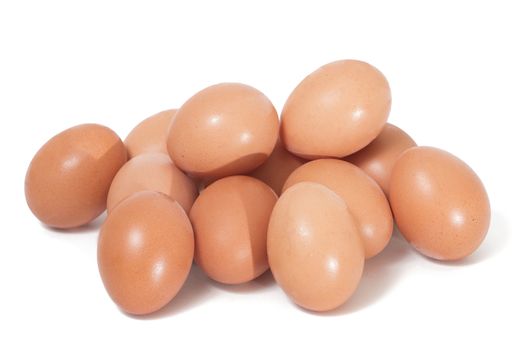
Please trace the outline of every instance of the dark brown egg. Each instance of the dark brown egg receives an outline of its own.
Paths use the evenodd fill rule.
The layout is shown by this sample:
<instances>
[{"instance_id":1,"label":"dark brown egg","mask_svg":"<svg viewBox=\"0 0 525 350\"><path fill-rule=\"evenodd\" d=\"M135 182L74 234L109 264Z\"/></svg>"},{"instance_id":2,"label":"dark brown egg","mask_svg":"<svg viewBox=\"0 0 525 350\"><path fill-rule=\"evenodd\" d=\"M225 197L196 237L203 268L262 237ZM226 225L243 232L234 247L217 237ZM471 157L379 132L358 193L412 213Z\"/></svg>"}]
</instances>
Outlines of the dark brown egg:
<instances>
[{"instance_id":1,"label":"dark brown egg","mask_svg":"<svg viewBox=\"0 0 525 350\"><path fill-rule=\"evenodd\" d=\"M51 138L35 155L28 168L25 180L25 193L28 206L37 218L47 225L58 228L70 228L83 225L91 221L105 211L107 194L114 176L127 159L126 149L117 134L105 126L94 124L83 124L66 130Z\"/></svg>"},{"instance_id":2,"label":"dark brown egg","mask_svg":"<svg viewBox=\"0 0 525 350\"><path fill-rule=\"evenodd\" d=\"M397 161L392 171L390 183L390 201L396 222L402 235L422 254L438 260L454 260L463 258L476 250L484 239L489 227L491 214L488 196L480 179L470 167L454 155L439 149L430 147L414 147L404 152Z\"/></svg>"},{"instance_id":3,"label":"dark brown egg","mask_svg":"<svg viewBox=\"0 0 525 350\"><path fill-rule=\"evenodd\" d=\"M192 229L189 219L180 205L165 195L155 192L140 192L124 200L109 214L101 229L98 244L98 263L100 275L107 291L115 303L123 310L132 314L145 314L153 312L165 306L179 291L186 279L191 268L194 250L194 241Z\"/></svg>"}]
</instances>

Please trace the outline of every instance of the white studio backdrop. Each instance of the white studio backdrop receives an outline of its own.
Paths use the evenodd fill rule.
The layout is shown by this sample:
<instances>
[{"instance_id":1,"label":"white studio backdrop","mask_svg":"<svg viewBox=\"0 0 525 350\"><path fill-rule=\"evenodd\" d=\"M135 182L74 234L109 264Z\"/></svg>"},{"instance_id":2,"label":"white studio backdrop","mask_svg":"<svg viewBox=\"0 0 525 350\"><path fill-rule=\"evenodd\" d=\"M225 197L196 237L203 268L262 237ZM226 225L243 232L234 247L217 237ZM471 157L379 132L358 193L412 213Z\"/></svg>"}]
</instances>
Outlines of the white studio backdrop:
<instances>
[{"instance_id":1,"label":"white studio backdrop","mask_svg":"<svg viewBox=\"0 0 525 350\"><path fill-rule=\"evenodd\" d=\"M64 348L303 348L488 348L523 349L525 240L523 232L525 91L524 12L519 1L426 2L390 1L247 2L219 1L166 2L157 1L0 1L0 136L2 160L2 232L0 236L0 295L0 349ZM406 130L419 144L440 147L457 155L469 164L485 183L494 213L489 233L480 250L463 262L439 263L420 257L397 233L384 253L366 263L364 277L354 297L338 311L322 315L306 312L293 305L268 274L252 283L234 288L213 283L194 267L186 286L166 309L149 317L130 317L119 311L109 298L99 278L96 260L97 231L103 217L88 227L67 234L43 227L25 205L23 186L25 172L34 153L52 135L75 124L93 122L108 125L123 138L139 121L161 110L178 107L195 92L211 84L227 81L245 82L264 92L280 111L289 93L304 76L325 63L344 58L364 59L380 69L390 82L394 101L389 121Z\"/></svg>"}]
</instances>

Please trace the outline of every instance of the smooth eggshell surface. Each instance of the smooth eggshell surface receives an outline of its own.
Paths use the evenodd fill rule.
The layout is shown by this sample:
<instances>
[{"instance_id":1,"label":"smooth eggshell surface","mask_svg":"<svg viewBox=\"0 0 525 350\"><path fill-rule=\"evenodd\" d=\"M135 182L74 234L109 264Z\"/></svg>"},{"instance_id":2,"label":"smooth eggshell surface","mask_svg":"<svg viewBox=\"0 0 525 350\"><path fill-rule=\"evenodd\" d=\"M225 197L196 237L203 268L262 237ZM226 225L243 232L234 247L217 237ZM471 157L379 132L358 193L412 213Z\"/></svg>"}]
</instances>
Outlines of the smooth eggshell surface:
<instances>
[{"instance_id":1,"label":"smooth eggshell surface","mask_svg":"<svg viewBox=\"0 0 525 350\"><path fill-rule=\"evenodd\" d=\"M263 164L249 175L259 179L269 185L277 195L280 195L283 186L287 178L293 171L306 162L306 161L298 157L287 151L279 140L278 141L271 155Z\"/></svg>"},{"instance_id":2,"label":"smooth eggshell surface","mask_svg":"<svg viewBox=\"0 0 525 350\"><path fill-rule=\"evenodd\" d=\"M114 176L127 159L126 149L117 134L105 126L94 124L83 124L68 129L56 135L40 148L32 160L27 171L25 182L25 192L27 204L36 217L47 225L58 228L71 228L87 224L102 213L106 207L106 200L109 188Z\"/></svg>"},{"instance_id":3,"label":"smooth eggshell surface","mask_svg":"<svg viewBox=\"0 0 525 350\"><path fill-rule=\"evenodd\" d=\"M271 102L263 93L249 86L236 83L224 83L209 87L197 93L182 105L176 114L169 130L167 147L170 155L176 165L192 176L204 178L218 178L230 175L243 174L250 172L263 163L271 153L275 145L278 135L279 123L277 113Z\"/></svg>"},{"instance_id":4,"label":"smooth eggshell surface","mask_svg":"<svg viewBox=\"0 0 525 350\"><path fill-rule=\"evenodd\" d=\"M387 123L377 138L372 141L368 146L346 158L346 160L356 165L367 173L373 179L377 182L388 197L388 192L391 171L398 157L407 149L416 146L415 142L406 132L394 125Z\"/></svg>"},{"instance_id":5,"label":"smooth eggshell surface","mask_svg":"<svg viewBox=\"0 0 525 350\"><path fill-rule=\"evenodd\" d=\"M137 156L129 160L119 171L116 175L111 185L107 199L107 207L109 212L121 201L131 195L138 192L148 190L160 192L167 195L178 202L188 214L197 196L197 189L195 183L185 174L174 165L167 154L159 153L146 153Z\"/></svg>"},{"instance_id":6,"label":"smooth eggshell surface","mask_svg":"<svg viewBox=\"0 0 525 350\"><path fill-rule=\"evenodd\" d=\"M477 249L485 237L489 227L491 214L489 200L482 182L473 170L461 160L448 152L433 147L414 147L404 152L393 167L390 183L390 201L396 222L402 235L419 251L426 256L440 260L456 260L469 255Z\"/></svg>"},{"instance_id":7,"label":"smooth eggshell surface","mask_svg":"<svg viewBox=\"0 0 525 350\"><path fill-rule=\"evenodd\" d=\"M209 277L217 281L228 284L237 284L249 281L259 276L268 269L266 246L267 230L269 218L277 197L270 187L259 180L246 176L232 176L215 181L203 190L197 199L190 212L190 218L195 231L196 247L195 258L197 263Z\"/></svg>"},{"instance_id":8,"label":"smooth eggshell surface","mask_svg":"<svg viewBox=\"0 0 525 350\"><path fill-rule=\"evenodd\" d=\"M290 176L283 187L283 191L297 183L306 181L319 183L327 187L339 195L346 203L357 224L364 245L366 258L370 258L380 253L386 246L390 240L393 229L393 220L391 210L387 199L378 185L358 167L342 160L332 159L319 159L305 164L295 170Z\"/></svg>"},{"instance_id":9,"label":"smooth eggshell surface","mask_svg":"<svg viewBox=\"0 0 525 350\"><path fill-rule=\"evenodd\" d=\"M378 135L385 124L389 114L391 105L391 95L388 82L381 72L369 64L361 61L351 60L343 60L330 63L320 68L309 75L296 87L287 100L281 115L281 139L289 151L303 158L310 159L329 157L335 157L340 158L351 154L361 149L371 142Z\"/></svg>"},{"instance_id":10,"label":"smooth eggshell surface","mask_svg":"<svg viewBox=\"0 0 525 350\"><path fill-rule=\"evenodd\" d=\"M291 187L284 192L276 203L269 222L267 247L270 267L277 282L294 302L307 309L317 311L327 311L342 305L353 294L360 280L364 264L364 249L355 223L343 199L325 186L316 183L302 182Z\"/></svg>"},{"instance_id":11,"label":"smooth eggshell surface","mask_svg":"<svg viewBox=\"0 0 525 350\"><path fill-rule=\"evenodd\" d=\"M155 192L141 192L130 197L118 205L109 215L101 229L98 244L98 261L99 271L106 290L116 304L124 311L133 314L147 314L158 310L167 304L178 292L188 276L192 263L194 248L194 241L192 229L189 219L180 205L165 195Z\"/></svg>"},{"instance_id":12,"label":"smooth eggshell surface","mask_svg":"<svg viewBox=\"0 0 525 350\"><path fill-rule=\"evenodd\" d=\"M127 149L129 158L132 158L142 153L159 152L167 154L167 136L169 126L177 110L175 109L172 109L160 112L140 122L128 135L124 141L124 143Z\"/></svg>"}]
</instances>

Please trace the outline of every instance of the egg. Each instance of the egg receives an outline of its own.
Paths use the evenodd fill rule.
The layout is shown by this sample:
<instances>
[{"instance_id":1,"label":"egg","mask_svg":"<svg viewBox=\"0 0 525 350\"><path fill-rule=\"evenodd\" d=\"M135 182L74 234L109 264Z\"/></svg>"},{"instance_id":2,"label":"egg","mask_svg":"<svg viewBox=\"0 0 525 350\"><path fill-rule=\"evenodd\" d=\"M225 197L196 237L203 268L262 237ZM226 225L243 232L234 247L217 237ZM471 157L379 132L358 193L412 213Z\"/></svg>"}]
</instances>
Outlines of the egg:
<instances>
[{"instance_id":1,"label":"egg","mask_svg":"<svg viewBox=\"0 0 525 350\"><path fill-rule=\"evenodd\" d=\"M252 87L236 83L223 83L206 88L196 94L183 104L177 113L169 129L167 145L168 151L175 164L181 169L194 177L209 178L218 178L232 175L249 173L263 163L271 153L276 143L278 135L279 123L277 113L271 102L264 94Z\"/></svg>"},{"instance_id":2,"label":"egg","mask_svg":"<svg viewBox=\"0 0 525 350\"><path fill-rule=\"evenodd\" d=\"M105 126L94 124L83 124L68 129L56 135L41 147L32 160L28 168L25 179L25 194L27 203L30 209L37 218L45 224L52 227L66 229L80 226L88 223L98 216L105 210L108 191L114 176L127 159L126 149L117 134Z\"/></svg>"},{"instance_id":3,"label":"egg","mask_svg":"<svg viewBox=\"0 0 525 350\"><path fill-rule=\"evenodd\" d=\"M355 220L364 245L366 258L370 258L380 253L386 246L390 240L393 229L393 220L391 210L387 199L378 185L359 168L345 161L336 159L319 159L307 163L296 169L289 177L283 187L283 191L297 183L306 181L320 183L336 193L344 200Z\"/></svg>"},{"instance_id":4,"label":"egg","mask_svg":"<svg viewBox=\"0 0 525 350\"><path fill-rule=\"evenodd\" d=\"M390 111L391 103L391 94L388 82L382 73L370 64L355 60L340 60L323 66L306 77L293 91L286 102L281 115L281 137L287 149L294 154L307 159L334 157L340 158L351 154L363 148L378 136L386 122Z\"/></svg>"},{"instance_id":5,"label":"egg","mask_svg":"<svg viewBox=\"0 0 525 350\"><path fill-rule=\"evenodd\" d=\"M190 217L195 233L196 246L195 257L197 263L208 276L216 281L228 284L239 284L253 280L268 269L266 246L267 230L269 218L277 197L270 187L259 180L246 176L239 175L224 178L214 182L204 189L195 202L190 213Z\"/></svg>"},{"instance_id":6,"label":"egg","mask_svg":"<svg viewBox=\"0 0 525 350\"><path fill-rule=\"evenodd\" d=\"M108 216L101 229L98 242L98 265L101 278L108 293L115 303L125 312L138 315L151 313L162 308L177 294L188 276L192 263L194 248L194 239L190 221L180 205L163 194L155 192L140 192L128 198L119 204Z\"/></svg>"},{"instance_id":7,"label":"egg","mask_svg":"<svg viewBox=\"0 0 525 350\"><path fill-rule=\"evenodd\" d=\"M394 125L387 123L377 138L364 148L346 158L346 160L356 165L367 173L373 179L377 182L387 196L388 196L389 181L392 168L400 154L407 149L416 146L415 142L406 132Z\"/></svg>"},{"instance_id":8,"label":"egg","mask_svg":"<svg viewBox=\"0 0 525 350\"><path fill-rule=\"evenodd\" d=\"M124 141L130 159L142 153L157 152L167 153L167 140L168 128L177 110L175 109L170 109L158 113L140 122L128 135Z\"/></svg>"},{"instance_id":9,"label":"egg","mask_svg":"<svg viewBox=\"0 0 525 350\"><path fill-rule=\"evenodd\" d=\"M402 235L420 252L429 257L440 260L455 260L463 258L471 254L480 246L489 228L491 212L488 195L481 181L474 171L464 162L448 152L433 147L415 147L404 151L393 167L390 182L390 201L396 222Z\"/></svg>"},{"instance_id":10,"label":"egg","mask_svg":"<svg viewBox=\"0 0 525 350\"><path fill-rule=\"evenodd\" d=\"M250 174L250 176L257 178L269 185L277 195L280 195L283 186L286 180L291 173L300 166L305 163L305 160L299 158L287 151L279 140L278 141L273 151L267 160L263 164Z\"/></svg>"},{"instance_id":11,"label":"egg","mask_svg":"<svg viewBox=\"0 0 525 350\"><path fill-rule=\"evenodd\" d=\"M167 195L178 202L188 214L197 196L197 189L195 183L185 174L174 165L167 154L159 153L146 153L137 156L129 160L118 172L114 178L109 191L107 199L107 207L109 213L120 202L131 195L138 192L148 190L160 192Z\"/></svg>"},{"instance_id":12,"label":"egg","mask_svg":"<svg viewBox=\"0 0 525 350\"><path fill-rule=\"evenodd\" d=\"M275 280L295 303L308 310L323 311L334 309L346 302L357 288L364 266L364 250L357 226L343 199L323 185L309 182L301 182L287 189L278 200L271 215L269 224L267 245L269 264Z\"/></svg>"}]
</instances>

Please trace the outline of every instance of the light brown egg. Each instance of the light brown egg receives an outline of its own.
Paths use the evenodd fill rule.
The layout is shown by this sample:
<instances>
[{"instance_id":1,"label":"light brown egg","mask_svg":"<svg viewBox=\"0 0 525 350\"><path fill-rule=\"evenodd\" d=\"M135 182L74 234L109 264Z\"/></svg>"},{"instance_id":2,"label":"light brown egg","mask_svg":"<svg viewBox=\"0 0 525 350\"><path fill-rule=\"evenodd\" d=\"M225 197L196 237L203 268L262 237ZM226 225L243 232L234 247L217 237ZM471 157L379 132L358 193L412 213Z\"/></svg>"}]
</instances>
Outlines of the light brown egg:
<instances>
[{"instance_id":1,"label":"light brown egg","mask_svg":"<svg viewBox=\"0 0 525 350\"><path fill-rule=\"evenodd\" d=\"M393 219L388 201L378 185L358 167L342 160L334 159L319 159L305 164L295 170L286 181L282 191L298 183L307 181L319 183L327 187L339 195L346 203L355 220L364 245L366 258L370 258L380 253L386 246L390 240L393 229Z\"/></svg>"},{"instance_id":2,"label":"light brown egg","mask_svg":"<svg viewBox=\"0 0 525 350\"><path fill-rule=\"evenodd\" d=\"M195 177L218 178L230 175L249 173L264 162L272 152L278 136L279 123L277 113L271 102L263 93L249 86L236 83L224 83L209 87L197 93L181 106L170 126L167 145L169 153L175 164L182 170Z\"/></svg>"},{"instance_id":3,"label":"light brown egg","mask_svg":"<svg viewBox=\"0 0 525 350\"><path fill-rule=\"evenodd\" d=\"M404 152L397 161L392 171L390 183L390 201L396 222L402 235L420 252L429 257L440 260L455 260L468 256L477 249L485 237L489 227L491 214L489 200L482 182L473 170L461 160L449 153L439 149L430 147L414 147Z\"/></svg>"},{"instance_id":4,"label":"light brown egg","mask_svg":"<svg viewBox=\"0 0 525 350\"><path fill-rule=\"evenodd\" d=\"M323 185L303 181L291 187L284 192L276 203L270 219L267 245L270 268L277 282L294 302L304 308L315 311L326 311L336 308L346 302L357 288L364 267L364 249L355 223L343 199Z\"/></svg>"},{"instance_id":5,"label":"light brown egg","mask_svg":"<svg viewBox=\"0 0 525 350\"><path fill-rule=\"evenodd\" d=\"M132 158L140 154L154 152L168 153L166 144L168 131L169 126L177 110L175 109L170 109L158 113L140 122L128 135L124 141L124 143L127 149L129 158Z\"/></svg>"},{"instance_id":6,"label":"light brown egg","mask_svg":"<svg viewBox=\"0 0 525 350\"><path fill-rule=\"evenodd\" d=\"M140 192L124 200L109 214L101 229L98 244L98 261L99 271L106 290L115 303L124 311L133 314L147 314L158 310L167 304L179 291L186 279L191 268L194 250L194 237L189 219L179 204L163 194L155 192Z\"/></svg>"},{"instance_id":7,"label":"light brown egg","mask_svg":"<svg viewBox=\"0 0 525 350\"><path fill-rule=\"evenodd\" d=\"M71 228L80 226L88 223L105 211L107 194L114 176L127 159L126 149L117 134L105 126L94 124L83 124L68 129L56 135L40 148L30 163L25 180L25 193L27 204L35 216L46 225L58 228Z\"/></svg>"},{"instance_id":8,"label":"light brown egg","mask_svg":"<svg viewBox=\"0 0 525 350\"><path fill-rule=\"evenodd\" d=\"M391 103L391 95L388 82L381 72L369 64L361 61L351 60L341 60L323 66L306 77L293 91L286 102L281 115L281 139L289 151L303 158L312 159L327 157L336 157L340 158L351 154L366 146L380 133L389 115Z\"/></svg>"},{"instance_id":9,"label":"light brown egg","mask_svg":"<svg viewBox=\"0 0 525 350\"><path fill-rule=\"evenodd\" d=\"M216 181L204 189L195 202L190 213L190 217L195 233L196 246L195 257L197 263L209 277L219 282L230 284L240 284L256 278L268 269L266 242L268 222L272 210L277 198L272 189L261 181L247 176L231 176Z\"/></svg>"},{"instance_id":10,"label":"light brown egg","mask_svg":"<svg viewBox=\"0 0 525 350\"><path fill-rule=\"evenodd\" d=\"M387 196L389 192L388 190L391 171L394 164L402 152L409 148L416 146L414 140L405 132L396 126L391 124L387 123L377 138L372 141L368 146L346 158L346 160L356 165L366 172L369 176L377 182Z\"/></svg>"},{"instance_id":11,"label":"light brown egg","mask_svg":"<svg viewBox=\"0 0 525 350\"><path fill-rule=\"evenodd\" d=\"M271 155L263 164L250 174L250 176L257 178L269 185L277 195L280 195L283 186L287 178L293 171L306 162L306 161L298 157L287 151L279 140L278 141Z\"/></svg>"},{"instance_id":12,"label":"light brown egg","mask_svg":"<svg viewBox=\"0 0 525 350\"><path fill-rule=\"evenodd\" d=\"M165 194L178 202L188 214L197 196L197 189L193 181L173 164L170 158L167 154L159 153L146 153L137 156L129 160L118 172L114 178L109 191L107 199L107 208L109 213L120 202L131 195L138 192L147 190L160 192Z\"/></svg>"}]
</instances>

